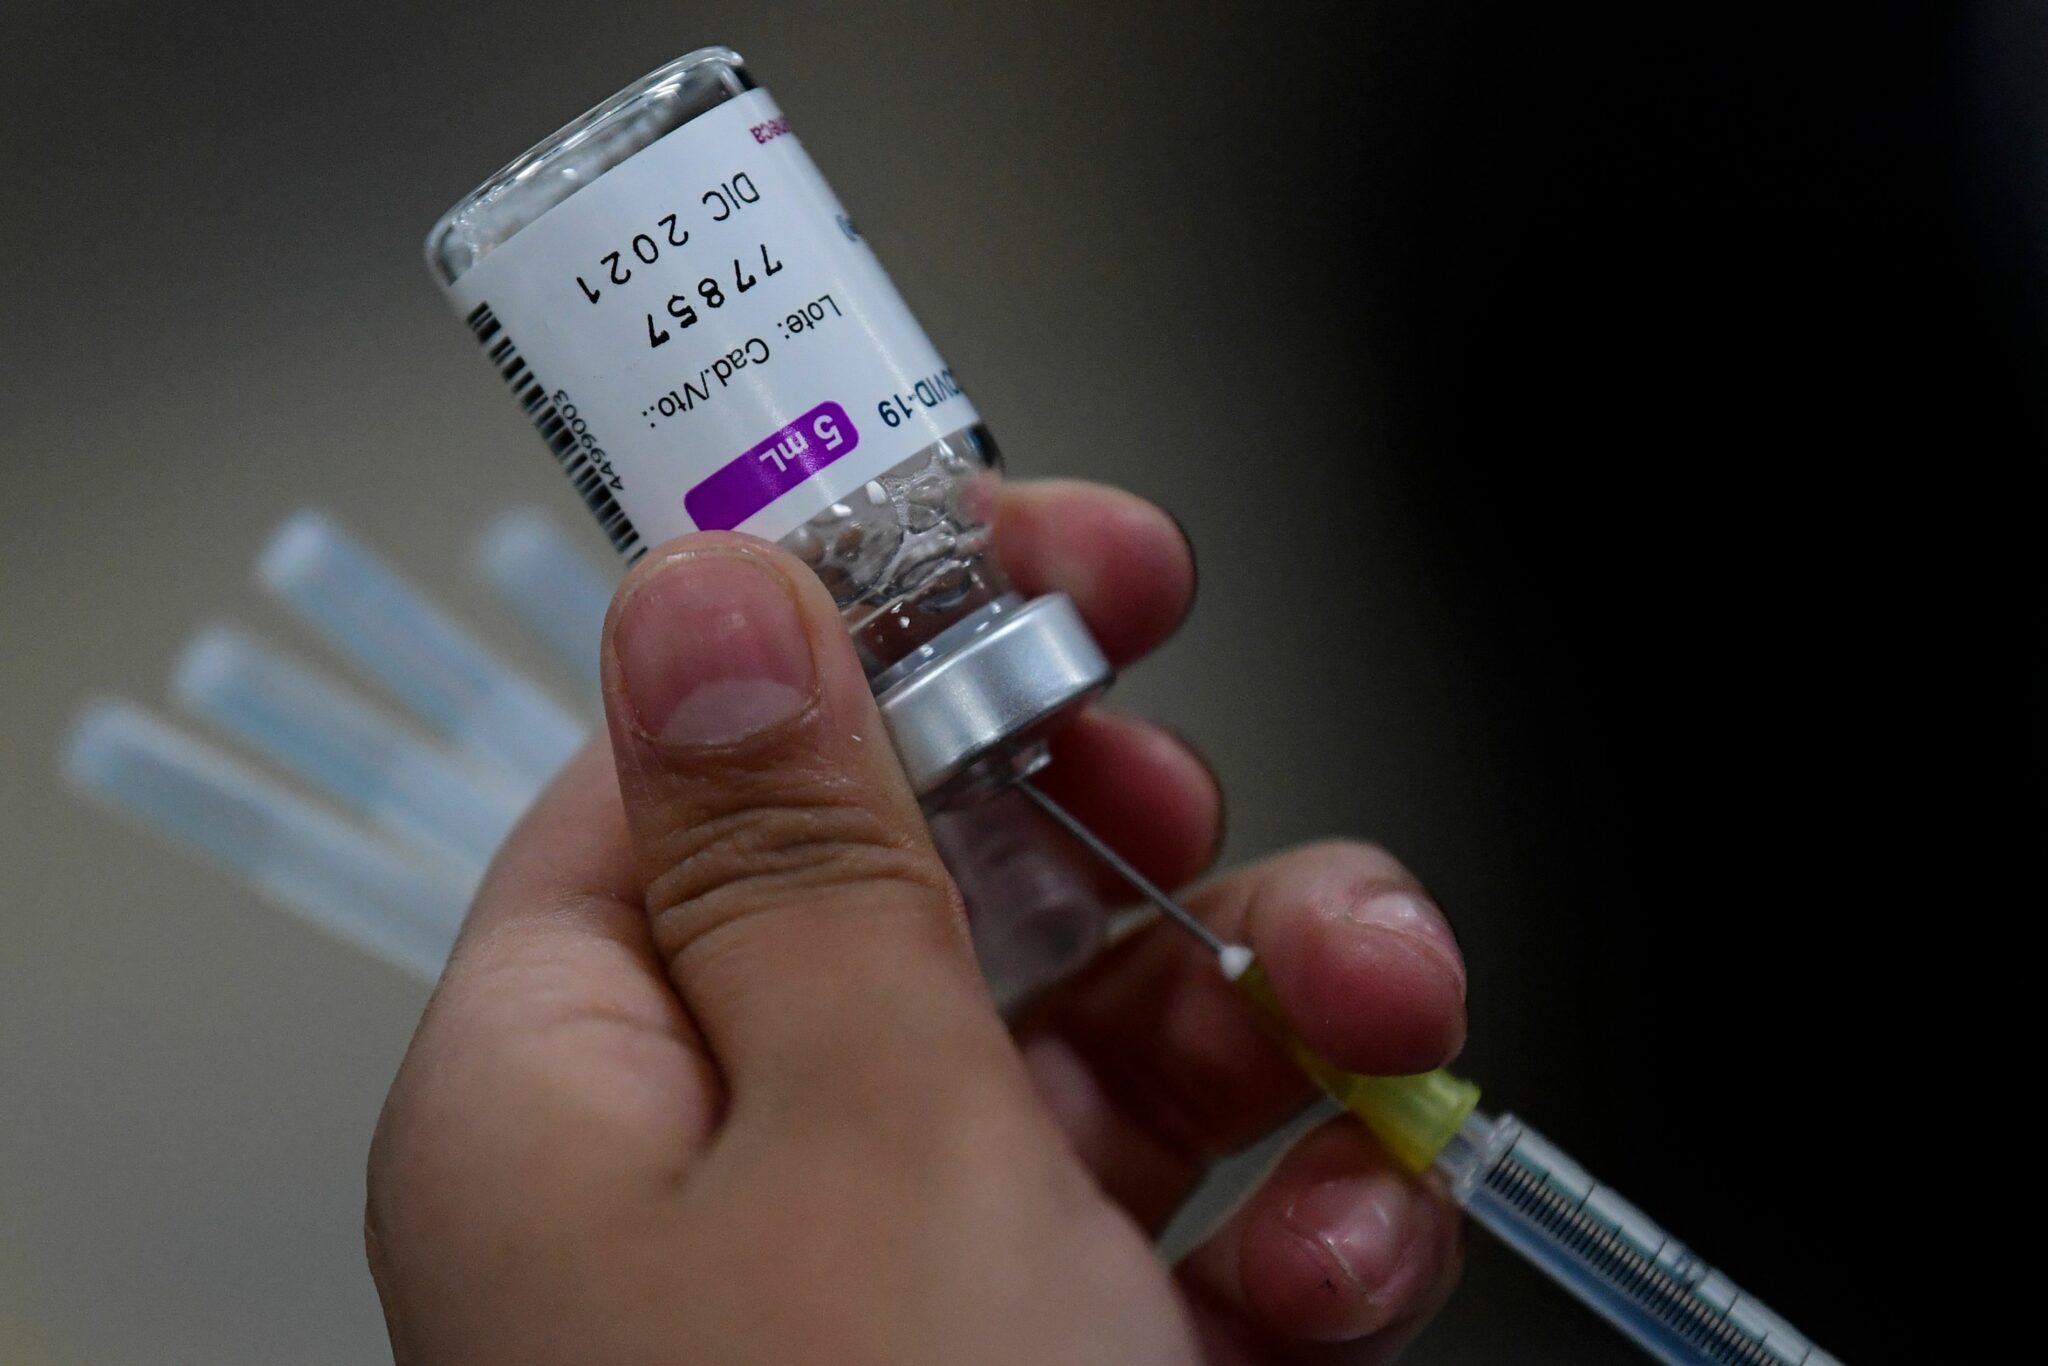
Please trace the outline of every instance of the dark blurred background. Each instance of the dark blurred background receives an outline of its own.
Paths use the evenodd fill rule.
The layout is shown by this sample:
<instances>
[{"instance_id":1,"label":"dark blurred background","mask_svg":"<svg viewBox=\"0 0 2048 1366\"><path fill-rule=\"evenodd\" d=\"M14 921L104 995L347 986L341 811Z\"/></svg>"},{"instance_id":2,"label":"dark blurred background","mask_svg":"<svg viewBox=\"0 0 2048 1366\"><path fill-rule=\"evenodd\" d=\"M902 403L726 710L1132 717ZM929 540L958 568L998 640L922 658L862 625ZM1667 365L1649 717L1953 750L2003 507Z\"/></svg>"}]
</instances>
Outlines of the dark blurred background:
<instances>
[{"instance_id":1,"label":"dark blurred background","mask_svg":"<svg viewBox=\"0 0 2048 1366\"><path fill-rule=\"evenodd\" d=\"M18 0L0 21L0 405L8 479L0 504L5 771L0 860L0 1356L13 1363L358 1361L385 1352L357 1235L363 1147L422 995L56 790L54 743L81 696L111 690L155 701L178 643L204 617L232 613L293 638L246 583L263 532L300 503L322 503L499 633L506 623L463 575L468 536L493 509L523 499L582 515L419 266L418 238L447 204L510 156L652 65L713 40L741 48L847 202L1024 475L1077 473L1134 486L1183 517L1202 553L1202 600L1181 638L1119 690L1207 745L1232 793L1232 859L1338 831L1385 841L1425 874L1458 921L1472 965L1470 1075L1844 1360L1924 1359L1887 1297L1928 1258L1926 1147L1896 1094L1986 1044L1986 953L2036 848L2043 345L2044 11L2036 4L1757 9L1479 4L753 4L181 6ZM1540 1280L1476 1238L1468 1284L1412 1355L1421 1363L1633 1362L1630 1349Z\"/></svg>"}]
</instances>

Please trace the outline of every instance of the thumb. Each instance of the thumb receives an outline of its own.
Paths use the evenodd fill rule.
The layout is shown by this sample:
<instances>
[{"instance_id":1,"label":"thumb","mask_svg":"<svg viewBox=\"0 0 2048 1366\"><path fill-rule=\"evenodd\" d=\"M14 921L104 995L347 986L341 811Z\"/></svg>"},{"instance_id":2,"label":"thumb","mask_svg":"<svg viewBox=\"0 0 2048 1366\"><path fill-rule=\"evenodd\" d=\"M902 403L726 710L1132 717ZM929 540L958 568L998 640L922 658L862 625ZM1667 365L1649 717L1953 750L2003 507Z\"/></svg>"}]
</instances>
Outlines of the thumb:
<instances>
[{"instance_id":1,"label":"thumb","mask_svg":"<svg viewBox=\"0 0 2048 1366\"><path fill-rule=\"evenodd\" d=\"M782 1090L810 1106L849 1090L873 1096L874 1069L892 1059L932 1062L999 1028L975 968L961 905L881 723L852 642L825 587L801 562L763 541L730 533L703 533L679 539L635 568L618 594L605 628L603 686L613 751L658 953L740 1102L751 1092Z\"/></svg>"}]
</instances>

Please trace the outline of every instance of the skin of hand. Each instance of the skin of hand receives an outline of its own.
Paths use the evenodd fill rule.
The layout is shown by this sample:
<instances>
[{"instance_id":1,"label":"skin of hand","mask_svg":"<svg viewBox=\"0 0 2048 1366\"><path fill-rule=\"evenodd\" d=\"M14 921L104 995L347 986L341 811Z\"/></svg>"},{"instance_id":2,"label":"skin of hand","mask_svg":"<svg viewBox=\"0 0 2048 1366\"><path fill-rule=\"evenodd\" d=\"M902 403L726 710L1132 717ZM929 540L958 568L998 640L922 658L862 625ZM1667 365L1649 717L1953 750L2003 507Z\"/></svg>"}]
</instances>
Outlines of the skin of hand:
<instances>
[{"instance_id":1,"label":"skin of hand","mask_svg":"<svg viewBox=\"0 0 2048 1366\"><path fill-rule=\"evenodd\" d=\"M1151 1238L1216 1156L1238 1149L1304 1106L1313 1093L1194 944L1163 923L1130 934L1005 1026L977 976L960 901L930 842L830 596L802 564L764 541L706 532L656 550L626 577L604 630L604 694L610 737L570 764L513 836L487 877L389 1095L370 1154L365 1240L401 1366L465 1363L961 1363L1376 1362L1389 1359L1450 1292L1460 1256L1458 1219L1429 1179L1403 1176L1349 1119L1314 1130L1178 1269L1157 1260ZM1445 1062L1463 1041L1463 967L1449 928L1413 877L1376 848L1328 842L1209 881L1188 902L1217 931L1256 949L1297 1032L1333 1061L1362 1072L1411 1073ZM1005 490L996 541L1022 592L1068 591L1116 663L1131 663L1169 635L1191 604L1195 571L1186 542L1167 515L1129 494L1062 481ZM1200 877L1221 837L1221 793L1203 761L1159 726L1096 709L1063 730L1042 782L1164 886Z\"/></svg>"}]
</instances>

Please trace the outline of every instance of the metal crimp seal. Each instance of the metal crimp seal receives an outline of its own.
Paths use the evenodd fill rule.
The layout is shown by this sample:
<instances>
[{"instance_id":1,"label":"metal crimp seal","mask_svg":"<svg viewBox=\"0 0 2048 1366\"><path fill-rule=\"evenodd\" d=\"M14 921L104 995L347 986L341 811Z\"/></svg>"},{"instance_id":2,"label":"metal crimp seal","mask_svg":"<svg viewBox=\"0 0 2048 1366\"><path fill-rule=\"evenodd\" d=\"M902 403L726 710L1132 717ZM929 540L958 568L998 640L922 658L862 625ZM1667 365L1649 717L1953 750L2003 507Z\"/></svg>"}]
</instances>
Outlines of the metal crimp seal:
<instances>
[{"instance_id":1,"label":"metal crimp seal","mask_svg":"<svg viewBox=\"0 0 2048 1366\"><path fill-rule=\"evenodd\" d=\"M1071 711L1108 688L1115 673L1066 594L1048 594L1018 605L1014 597L996 602L948 630L878 679L877 705L915 792L922 798L941 792L987 757L1014 755L1029 748Z\"/></svg>"}]
</instances>

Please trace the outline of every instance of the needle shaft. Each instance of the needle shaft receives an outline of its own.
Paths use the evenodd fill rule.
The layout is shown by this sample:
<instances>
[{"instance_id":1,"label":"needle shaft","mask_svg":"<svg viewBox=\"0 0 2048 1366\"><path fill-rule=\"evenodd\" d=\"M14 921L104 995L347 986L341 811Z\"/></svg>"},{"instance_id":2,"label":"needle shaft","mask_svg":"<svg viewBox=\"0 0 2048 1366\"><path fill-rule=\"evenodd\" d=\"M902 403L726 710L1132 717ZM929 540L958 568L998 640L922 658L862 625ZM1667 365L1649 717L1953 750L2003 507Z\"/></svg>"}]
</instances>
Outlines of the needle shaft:
<instances>
[{"instance_id":1,"label":"needle shaft","mask_svg":"<svg viewBox=\"0 0 2048 1366\"><path fill-rule=\"evenodd\" d=\"M1017 778L1013 785L1114 872L1221 959L1225 957L1230 947L1173 898L1147 878L1076 817L1026 778Z\"/></svg>"}]
</instances>

